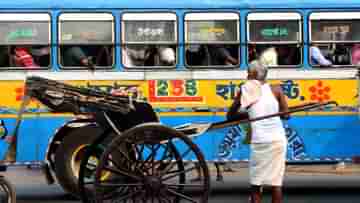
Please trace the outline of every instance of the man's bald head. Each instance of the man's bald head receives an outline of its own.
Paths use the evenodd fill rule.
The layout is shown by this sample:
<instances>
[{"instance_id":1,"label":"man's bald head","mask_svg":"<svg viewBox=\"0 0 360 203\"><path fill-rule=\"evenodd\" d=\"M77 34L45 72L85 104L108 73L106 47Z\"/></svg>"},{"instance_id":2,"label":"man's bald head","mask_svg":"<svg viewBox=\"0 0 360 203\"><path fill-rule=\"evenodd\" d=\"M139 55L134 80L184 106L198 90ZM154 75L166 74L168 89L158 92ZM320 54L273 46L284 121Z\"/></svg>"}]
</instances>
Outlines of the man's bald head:
<instances>
[{"instance_id":1,"label":"man's bald head","mask_svg":"<svg viewBox=\"0 0 360 203\"><path fill-rule=\"evenodd\" d=\"M252 79L261 81L265 81L267 76L267 72L268 70L266 66L262 64L258 61L257 60L252 62L251 63L248 68L248 79Z\"/></svg>"}]
</instances>

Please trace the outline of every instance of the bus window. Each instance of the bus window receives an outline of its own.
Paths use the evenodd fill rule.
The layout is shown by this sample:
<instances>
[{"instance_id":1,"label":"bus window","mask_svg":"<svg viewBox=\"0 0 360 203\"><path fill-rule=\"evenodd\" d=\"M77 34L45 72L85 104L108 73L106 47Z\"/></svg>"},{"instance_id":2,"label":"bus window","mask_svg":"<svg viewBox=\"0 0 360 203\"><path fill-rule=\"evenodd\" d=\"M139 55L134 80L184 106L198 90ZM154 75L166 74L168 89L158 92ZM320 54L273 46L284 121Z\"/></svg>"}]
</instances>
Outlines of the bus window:
<instances>
[{"instance_id":1,"label":"bus window","mask_svg":"<svg viewBox=\"0 0 360 203\"><path fill-rule=\"evenodd\" d=\"M310 52L310 63L314 66L341 66L343 67L356 65L360 65L360 12L319 12L310 14L310 42L311 44L309 54Z\"/></svg>"},{"instance_id":2,"label":"bus window","mask_svg":"<svg viewBox=\"0 0 360 203\"><path fill-rule=\"evenodd\" d=\"M46 13L0 13L0 69L37 69L48 68L50 64L50 15Z\"/></svg>"},{"instance_id":3,"label":"bus window","mask_svg":"<svg viewBox=\"0 0 360 203\"><path fill-rule=\"evenodd\" d=\"M233 67L239 64L239 15L235 13L190 13L185 15L185 41L186 45L185 50L185 60L187 67Z\"/></svg>"},{"instance_id":4,"label":"bus window","mask_svg":"<svg viewBox=\"0 0 360 203\"><path fill-rule=\"evenodd\" d=\"M108 13L64 13L59 16L59 51L61 68L69 69L88 68L97 68L95 69L111 68L114 63L114 17Z\"/></svg>"},{"instance_id":5,"label":"bus window","mask_svg":"<svg viewBox=\"0 0 360 203\"><path fill-rule=\"evenodd\" d=\"M123 65L127 68L140 68L148 67L146 68L157 67L175 67L177 52L176 54L177 46L177 20L176 14L172 13L125 13L122 17L122 61Z\"/></svg>"},{"instance_id":6,"label":"bus window","mask_svg":"<svg viewBox=\"0 0 360 203\"><path fill-rule=\"evenodd\" d=\"M301 31L301 16L297 13L250 13L247 17L247 38L248 44L247 48L248 54L248 63L254 60L259 60L264 64L271 67L295 67L301 65L302 57L301 53L302 48L301 44L302 40Z\"/></svg>"}]
</instances>

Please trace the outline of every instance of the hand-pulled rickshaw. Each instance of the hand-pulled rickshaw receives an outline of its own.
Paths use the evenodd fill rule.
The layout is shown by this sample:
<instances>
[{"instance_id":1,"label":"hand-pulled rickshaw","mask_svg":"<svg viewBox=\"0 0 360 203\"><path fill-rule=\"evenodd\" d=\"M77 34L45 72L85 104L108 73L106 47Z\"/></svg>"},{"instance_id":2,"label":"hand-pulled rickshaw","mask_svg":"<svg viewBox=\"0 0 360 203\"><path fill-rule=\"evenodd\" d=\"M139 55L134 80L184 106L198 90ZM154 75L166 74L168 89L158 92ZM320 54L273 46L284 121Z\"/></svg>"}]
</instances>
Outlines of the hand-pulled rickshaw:
<instances>
[{"instance_id":1,"label":"hand-pulled rickshaw","mask_svg":"<svg viewBox=\"0 0 360 203\"><path fill-rule=\"evenodd\" d=\"M257 118L244 120L229 120L212 123L194 123L171 127L161 124L151 105L145 101L136 100L126 96L115 96L111 94L90 89L77 87L56 81L34 76L26 78L25 87L25 95L18 116L14 133L11 134L16 137L23 111L31 98L35 98L48 107L56 112L69 112L88 115L87 117L73 122L86 123L99 126L103 129L101 133L90 146L86 148L80 167L79 178L79 188L83 202L156 202L162 203L177 202L198 202L203 203L207 202L210 192L210 177L209 170L202 151L207 146L198 146L192 141L199 135L211 130L247 123L276 116L322 107L328 105L336 105L336 102L318 103L310 103L299 106L291 107L289 111ZM14 191L5 179L1 176L0 185L11 200L7 202L13 202L15 197ZM197 182L191 182L194 172L200 172L203 177ZM17 148L11 145L9 153L11 154L11 148Z\"/></svg>"}]
</instances>

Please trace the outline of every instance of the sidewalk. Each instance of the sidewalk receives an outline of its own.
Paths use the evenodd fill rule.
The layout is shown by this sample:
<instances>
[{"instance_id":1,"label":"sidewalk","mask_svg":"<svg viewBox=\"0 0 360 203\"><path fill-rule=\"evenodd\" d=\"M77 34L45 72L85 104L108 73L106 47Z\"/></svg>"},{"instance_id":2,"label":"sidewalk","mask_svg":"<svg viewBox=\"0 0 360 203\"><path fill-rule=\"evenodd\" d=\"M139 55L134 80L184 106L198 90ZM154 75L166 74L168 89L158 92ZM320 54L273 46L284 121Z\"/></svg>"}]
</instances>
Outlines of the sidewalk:
<instances>
[{"instance_id":1,"label":"sidewalk","mask_svg":"<svg viewBox=\"0 0 360 203\"><path fill-rule=\"evenodd\" d=\"M322 164L320 165L287 165L286 170L286 175L360 175L360 164L345 163L340 163L338 164L330 164L326 165ZM244 162L245 163L237 163L229 164L234 171L235 172L223 172L223 176L230 176L234 175L239 176L248 176L248 164ZM213 164L209 164L209 168L212 175L216 174L216 169Z\"/></svg>"},{"instance_id":2,"label":"sidewalk","mask_svg":"<svg viewBox=\"0 0 360 203\"><path fill-rule=\"evenodd\" d=\"M318 175L323 175L321 174L328 175L330 174L335 175L356 175L354 174L360 175L360 164L345 163L345 164L340 162L339 164L323 165L307 165L303 166L291 165L287 166L286 172L289 174L294 174L299 175L303 174L307 175L311 174Z\"/></svg>"}]
</instances>

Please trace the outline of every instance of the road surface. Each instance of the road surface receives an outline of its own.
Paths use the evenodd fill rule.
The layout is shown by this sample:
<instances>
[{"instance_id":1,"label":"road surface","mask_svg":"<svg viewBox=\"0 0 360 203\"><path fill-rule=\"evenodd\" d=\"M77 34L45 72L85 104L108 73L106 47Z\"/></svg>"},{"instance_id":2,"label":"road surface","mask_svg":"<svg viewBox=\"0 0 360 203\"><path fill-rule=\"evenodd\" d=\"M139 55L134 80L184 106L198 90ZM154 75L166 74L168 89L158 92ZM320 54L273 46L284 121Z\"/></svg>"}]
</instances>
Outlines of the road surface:
<instances>
[{"instance_id":1,"label":"road surface","mask_svg":"<svg viewBox=\"0 0 360 203\"><path fill-rule=\"evenodd\" d=\"M284 198L284 202L299 203L355 203L360 202L360 175L357 173L339 173L335 174L331 173L307 173L300 170L300 167L294 167L298 172L287 172L285 179ZM39 168L31 169L24 167L12 167L4 175L12 182L16 189L18 203L74 203L79 201L66 194L58 185L47 185L43 176ZM209 203L235 203L246 202L249 194L246 171L242 174L238 173L227 173L223 182L212 181L212 192ZM264 202L271 202L269 191L265 191ZM244 171L247 169L239 169Z\"/></svg>"}]
</instances>

